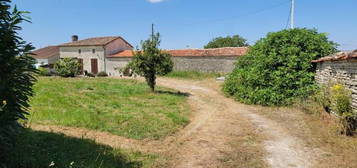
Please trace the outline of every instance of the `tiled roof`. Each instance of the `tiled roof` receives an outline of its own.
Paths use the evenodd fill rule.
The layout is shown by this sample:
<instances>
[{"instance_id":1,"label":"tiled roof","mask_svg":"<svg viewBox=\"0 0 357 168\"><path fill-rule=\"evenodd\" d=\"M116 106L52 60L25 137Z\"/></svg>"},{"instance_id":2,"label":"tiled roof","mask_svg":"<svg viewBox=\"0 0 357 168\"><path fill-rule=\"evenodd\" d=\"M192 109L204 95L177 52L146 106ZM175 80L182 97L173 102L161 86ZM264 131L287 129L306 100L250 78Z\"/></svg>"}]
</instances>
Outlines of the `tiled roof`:
<instances>
[{"instance_id":1,"label":"tiled roof","mask_svg":"<svg viewBox=\"0 0 357 168\"><path fill-rule=\"evenodd\" d=\"M107 37L100 37L90 38L82 40L71 42L60 45L60 47L64 47L79 46L104 46L117 39L121 39L129 45L131 46L131 44L126 41L126 40L119 36L111 36Z\"/></svg>"},{"instance_id":2,"label":"tiled roof","mask_svg":"<svg viewBox=\"0 0 357 168\"><path fill-rule=\"evenodd\" d=\"M47 46L49 47L45 47L34 51L30 54L33 58L38 59L45 59L55 56L59 55L59 47L57 46Z\"/></svg>"},{"instance_id":3,"label":"tiled roof","mask_svg":"<svg viewBox=\"0 0 357 168\"><path fill-rule=\"evenodd\" d=\"M247 47L229 47L225 48L207 49L192 49L172 50L163 50L169 53L174 57L194 57L213 56L241 56L246 54L249 48ZM109 56L110 57L133 57L133 51L131 50L124 50L126 51L121 51L113 55Z\"/></svg>"},{"instance_id":4,"label":"tiled roof","mask_svg":"<svg viewBox=\"0 0 357 168\"><path fill-rule=\"evenodd\" d=\"M312 61L314 63L316 63L328 61L339 61L343 60L356 59L357 57L357 50L350 52L340 52L333 55L328 56L320 58L320 59Z\"/></svg>"}]
</instances>

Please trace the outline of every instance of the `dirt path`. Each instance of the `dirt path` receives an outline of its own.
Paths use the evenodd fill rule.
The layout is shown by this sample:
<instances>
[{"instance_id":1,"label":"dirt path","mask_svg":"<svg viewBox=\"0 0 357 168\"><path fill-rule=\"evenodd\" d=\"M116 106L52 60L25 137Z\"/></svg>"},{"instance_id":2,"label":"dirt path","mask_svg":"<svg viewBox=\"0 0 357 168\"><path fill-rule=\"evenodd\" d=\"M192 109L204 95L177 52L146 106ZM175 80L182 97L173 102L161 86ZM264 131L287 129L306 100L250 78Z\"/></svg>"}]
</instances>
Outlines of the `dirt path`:
<instances>
[{"instance_id":1,"label":"dirt path","mask_svg":"<svg viewBox=\"0 0 357 168\"><path fill-rule=\"evenodd\" d=\"M268 138L263 144L267 155L265 159L268 164L273 168L307 168L312 166L313 156L310 149L306 148L303 142L292 136L279 124L256 113L259 108L238 103L230 99L223 96L218 89L218 84L214 81L207 82L179 80L173 79L160 78L157 82L159 85L175 89L190 94L189 98L189 102L193 109L192 118L190 124L178 133L161 141L149 141L145 142L132 140L104 133L82 129L77 129L73 130L69 128L63 127L58 128L54 126L50 127L42 126L32 126L33 129L47 131L60 132L72 136L94 139L98 142L115 147L130 148L142 151L159 152L170 152L172 156L171 167L183 168L200 167L222 167L220 159L227 153L234 151L229 144L234 138L240 134L242 128L241 121L248 121L253 123L260 133Z\"/></svg>"},{"instance_id":2,"label":"dirt path","mask_svg":"<svg viewBox=\"0 0 357 168\"><path fill-rule=\"evenodd\" d=\"M287 168L292 167L303 168L307 168L312 165L313 157L310 153L312 150L306 148L303 142L293 137L281 126L277 123L255 113L259 108L238 103L230 99L225 97L217 90L218 86L212 82L210 86L205 82L194 82L166 79L161 79L157 82L161 85L182 91L192 93L191 101L196 101L196 105L200 108L196 112L190 128L186 128L187 135L181 138L187 139L186 143L181 147L182 151L177 152L181 155L177 163L177 167L219 167L217 160L222 152L229 148L227 143L235 131L239 131L240 126L233 124L246 119L252 122L267 138L264 144L265 149L268 153L266 160L272 168Z\"/></svg>"}]
</instances>

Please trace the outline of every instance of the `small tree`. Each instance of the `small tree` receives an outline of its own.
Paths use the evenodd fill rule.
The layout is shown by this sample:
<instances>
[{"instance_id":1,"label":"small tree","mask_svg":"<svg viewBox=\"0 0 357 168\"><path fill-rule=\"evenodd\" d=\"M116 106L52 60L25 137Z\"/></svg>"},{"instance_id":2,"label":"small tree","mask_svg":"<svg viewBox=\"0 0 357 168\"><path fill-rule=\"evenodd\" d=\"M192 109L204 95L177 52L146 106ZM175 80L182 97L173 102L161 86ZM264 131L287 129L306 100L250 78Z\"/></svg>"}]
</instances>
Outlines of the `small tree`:
<instances>
[{"instance_id":1,"label":"small tree","mask_svg":"<svg viewBox=\"0 0 357 168\"><path fill-rule=\"evenodd\" d=\"M34 66L35 60L27 55L33 48L31 45L22 40L22 38L18 36L18 32L22 28L18 25L25 21L29 20L23 15L28 12L18 11L16 7L10 13L10 0L0 0L0 167L5 167L3 160L4 160L9 151L13 146L21 126L18 122L19 119L26 119L29 98L33 93L32 86L36 80L34 76L37 71Z\"/></svg>"},{"instance_id":2,"label":"small tree","mask_svg":"<svg viewBox=\"0 0 357 168\"><path fill-rule=\"evenodd\" d=\"M164 52L157 47L160 45L160 36L158 32L157 34L152 36L152 39L150 39L146 40L141 43L141 50L138 50L134 52L134 56L132 61L130 62L129 66L137 74L145 77L147 83L152 91L155 91L156 79L156 75L165 75L173 70L173 63L171 59L171 55L168 53Z\"/></svg>"},{"instance_id":3,"label":"small tree","mask_svg":"<svg viewBox=\"0 0 357 168\"><path fill-rule=\"evenodd\" d=\"M232 47L238 47L249 46L246 39L245 39L238 35L233 35L235 36L219 37L218 37L212 40L205 46L204 47L205 49L212 48Z\"/></svg>"},{"instance_id":4,"label":"small tree","mask_svg":"<svg viewBox=\"0 0 357 168\"><path fill-rule=\"evenodd\" d=\"M79 74L80 70L80 64L77 59L73 58L65 58L58 60L55 64L55 69L58 75L62 77L74 77Z\"/></svg>"}]
</instances>

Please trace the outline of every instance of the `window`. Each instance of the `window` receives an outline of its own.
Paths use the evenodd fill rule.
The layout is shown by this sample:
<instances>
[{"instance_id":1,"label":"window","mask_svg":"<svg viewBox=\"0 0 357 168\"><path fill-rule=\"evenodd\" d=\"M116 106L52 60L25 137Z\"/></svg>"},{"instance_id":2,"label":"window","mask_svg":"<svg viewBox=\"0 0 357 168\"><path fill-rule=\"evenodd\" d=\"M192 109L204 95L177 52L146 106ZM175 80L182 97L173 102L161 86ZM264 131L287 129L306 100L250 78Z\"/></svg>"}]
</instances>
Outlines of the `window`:
<instances>
[{"instance_id":1,"label":"window","mask_svg":"<svg viewBox=\"0 0 357 168\"><path fill-rule=\"evenodd\" d=\"M96 51L95 49L92 49L92 50L93 55Z\"/></svg>"},{"instance_id":2,"label":"window","mask_svg":"<svg viewBox=\"0 0 357 168\"><path fill-rule=\"evenodd\" d=\"M81 49L80 50L79 48L78 53L81 54Z\"/></svg>"}]
</instances>

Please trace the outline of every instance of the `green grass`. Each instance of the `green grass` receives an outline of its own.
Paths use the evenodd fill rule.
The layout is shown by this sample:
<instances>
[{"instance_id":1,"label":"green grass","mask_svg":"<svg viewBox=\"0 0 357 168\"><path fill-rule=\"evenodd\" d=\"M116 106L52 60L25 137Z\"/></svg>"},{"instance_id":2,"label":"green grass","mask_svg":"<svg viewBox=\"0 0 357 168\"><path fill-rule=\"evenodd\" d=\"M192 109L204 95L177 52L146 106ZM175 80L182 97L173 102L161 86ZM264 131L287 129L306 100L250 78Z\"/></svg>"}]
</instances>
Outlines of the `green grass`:
<instances>
[{"instance_id":1,"label":"green grass","mask_svg":"<svg viewBox=\"0 0 357 168\"><path fill-rule=\"evenodd\" d=\"M105 78L44 78L39 78L38 82L34 87L35 95L31 100L31 109L30 122L34 123L43 124L59 125L75 127L81 127L109 132L118 135L136 139L141 139L148 138L157 139L172 133L181 128L188 123L189 108L187 104L187 99L185 95L163 88L157 88L162 92L154 93L150 92L146 84L133 80L125 80Z\"/></svg>"},{"instance_id":2,"label":"green grass","mask_svg":"<svg viewBox=\"0 0 357 168\"><path fill-rule=\"evenodd\" d=\"M190 79L201 80L210 78L214 78L222 76L224 74L216 73L205 73L194 71L174 71L166 75L165 76L165 77L174 78Z\"/></svg>"},{"instance_id":3,"label":"green grass","mask_svg":"<svg viewBox=\"0 0 357 168\"><path fill-rule=\"evenodd\" d=\"M7 156L4 164L6 164L8 168L21 168L19 167L27 168L46 168L50 167L57 168L99 168L97 167L106 168L127 168L150 167L154 163L158 156L134 152L125 151L98 144L91 140L81 139L68 137L61 134L37 131L33 131L27 128L19 137L14 149ZM54 166L49 166L53 162Z\"/></svg>"}]
</instances>

